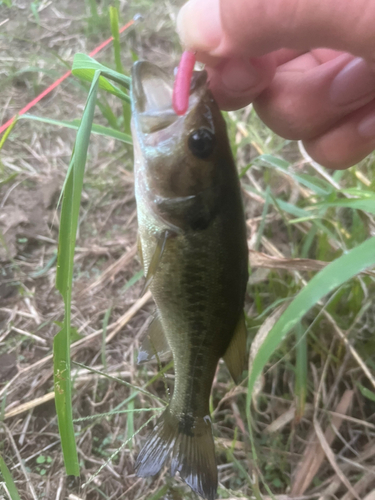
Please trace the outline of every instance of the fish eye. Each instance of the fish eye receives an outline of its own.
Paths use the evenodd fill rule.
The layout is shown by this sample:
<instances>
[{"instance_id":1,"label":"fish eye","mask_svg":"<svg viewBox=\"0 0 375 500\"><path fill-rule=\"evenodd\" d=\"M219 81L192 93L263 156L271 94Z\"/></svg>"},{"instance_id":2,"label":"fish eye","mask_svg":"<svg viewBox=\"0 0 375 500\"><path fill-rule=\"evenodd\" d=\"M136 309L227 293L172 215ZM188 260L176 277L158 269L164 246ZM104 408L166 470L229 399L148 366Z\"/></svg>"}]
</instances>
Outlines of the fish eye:
<instances>
[{"instance_id":1,"label":"fish eye","mask_svg":"<svg viewBox=\"0 0 375 500\"><path fill-rule=\"evenodd\" d=\"M188 139L188 146L193 155L201 159L205 159L209 157L213 151L215 143L215 136L207 128L201 128L196 130L191 133Z\"/></svg>"}]
</instances>

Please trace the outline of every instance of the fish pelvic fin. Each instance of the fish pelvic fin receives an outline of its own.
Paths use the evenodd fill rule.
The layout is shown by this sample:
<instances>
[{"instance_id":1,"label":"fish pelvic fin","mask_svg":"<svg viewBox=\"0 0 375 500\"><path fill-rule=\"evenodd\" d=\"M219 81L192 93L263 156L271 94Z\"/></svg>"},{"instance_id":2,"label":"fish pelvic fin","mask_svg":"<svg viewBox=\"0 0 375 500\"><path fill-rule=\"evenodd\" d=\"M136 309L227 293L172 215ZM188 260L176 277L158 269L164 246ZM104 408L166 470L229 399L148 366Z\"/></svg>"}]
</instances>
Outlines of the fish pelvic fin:
<instances>
[{"instance_id":1,"label":"fish pelvic fin","mask_svg":"<svg viewBox=\"0 0 375 500\"><path fill-rule=\"evenodd\" d=\"M155 475L160 471L167 459L171 456L171 476L178 472L180 476L190 487L196 493L208 500L215 500L218 482L216 458L210 417L194 417L190 415L176 416L171 414L168 407L161 416L143 448L138 456L135 466L136 474L140 477L146 477Z\"/></svg>"},{"instance_id":2,"label":"fish pelvic fin","mask_svg":"<svg viewBox=\"0 0 375 500\"><path fill-rule=\"evenodd\" d=\"M138 355L137 363L139 364L153 360L159 357L159 359L164 360L171 356L171 351L162 326L158 313L156 313L148 328L148 329L143 339Z\"/></svg>"}]
</instances>

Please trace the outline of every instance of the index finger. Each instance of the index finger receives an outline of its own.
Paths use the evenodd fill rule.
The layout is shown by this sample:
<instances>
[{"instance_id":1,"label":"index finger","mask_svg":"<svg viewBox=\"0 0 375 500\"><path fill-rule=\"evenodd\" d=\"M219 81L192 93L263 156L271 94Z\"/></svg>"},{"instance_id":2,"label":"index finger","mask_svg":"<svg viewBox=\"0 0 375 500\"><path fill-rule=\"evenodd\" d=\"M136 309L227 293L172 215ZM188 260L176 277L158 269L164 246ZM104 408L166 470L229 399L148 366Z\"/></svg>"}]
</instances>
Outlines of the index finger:
<instances>
[{"instance_id":1,"label":"index finger","mask_svg":"<svg viewBox=\"0 0 375 500\"><path fill-rule=\"evenodd\" d=\"M299 51L306 51L316 47L326 47L352 53L375 63L373 48L375 44L375 32L373 28L375 21L375 2L368 0L345 1L339 0L266 0L190 0L182 8L179 14L177 24L182 42L186 47L214 57L258 57L281 48L286 48Z\"/></svg>"}]
</instances>

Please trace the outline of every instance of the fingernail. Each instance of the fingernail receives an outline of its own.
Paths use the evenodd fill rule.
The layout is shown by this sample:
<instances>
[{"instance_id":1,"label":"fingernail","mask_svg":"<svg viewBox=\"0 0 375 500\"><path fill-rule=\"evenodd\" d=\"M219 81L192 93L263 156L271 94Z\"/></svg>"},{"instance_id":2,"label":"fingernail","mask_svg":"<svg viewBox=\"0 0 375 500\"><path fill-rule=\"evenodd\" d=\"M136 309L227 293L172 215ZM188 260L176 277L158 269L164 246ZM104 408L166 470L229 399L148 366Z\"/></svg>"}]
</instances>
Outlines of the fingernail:
<instances>
[{"instance_id":1,"label":"fingernail","mask_svg":"<svg viewBox=\"0 0 375 500\"><path fill-rule=\"evenodd\" d=\"M221 69L221 79L224 86L231 92L242 93L255 87L261 82L261 75L255 66L251 64L251 62L238 59L230 59Z\"/></svg>"},{"instance_id":2,"label":"fingernail","mask_svg":"<svg viewBox=\"0 0 375 500\"><path fill-rule=\"evenodd\" d=\"M190 0L180 9L177 19L177 31L184 47L201 51L208 52L214 49L220 44L222 31L220 13L219 0Z\"/></svg>"},{"instance_id":3,"label":"fingernail","mask_svg":"<svg viewBox=\"0 0 375 500\"><path fill-rule=\"evenodd\" d=\"M371 70L366 61L361 58L355 58L344 67L336 76L331 84L330 93L330 97L332 102L337 105L346 105L361 99L368 95L375 94L375 72Z\"/></svg>"},{"instance_id":4,"label":"fingernail","mask_svg":"<svg viewBox=\"0 0 375 500\"><path fill-rule=\"evenodd\" d=\"M372 113L366 116L359 124L357 128L358 134L362 137L366 139L372 138L375 139L375 112L372 112Z\"/></svg>"}]
</instances>

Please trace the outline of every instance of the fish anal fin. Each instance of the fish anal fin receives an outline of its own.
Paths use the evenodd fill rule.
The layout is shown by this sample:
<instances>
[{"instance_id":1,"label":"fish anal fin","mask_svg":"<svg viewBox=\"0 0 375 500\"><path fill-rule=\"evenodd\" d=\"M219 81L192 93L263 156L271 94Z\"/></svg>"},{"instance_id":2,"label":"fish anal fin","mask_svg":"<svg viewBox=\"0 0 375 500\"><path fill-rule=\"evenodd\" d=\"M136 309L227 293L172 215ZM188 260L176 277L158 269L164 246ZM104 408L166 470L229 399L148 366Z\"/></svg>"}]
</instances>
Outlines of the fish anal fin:
<instances>
[{"instance_id":1,"label":"fish anal fin","mask_svg":"<svg viewBox=\"0 0 375 500\"><path fill-rule=\"evenodd\" d=\"M168 239L175 234L169 230L165 230L157 237L157 241L156 246L149 265L147 270L147 274L145 280L144 286L141 293L141 297L144 294L150 285L155 274L158 268L162 258Z\"/></svg>"},{"instance_id":2,"label":"fish anal fin","mask_svg":"<svg viewBox=\"0 0 375 500\"><path fill-rule=\"evenodd\" d=\"M142 363L147 362L156 358L156 355L163 360L170 354L170 348L167 340L164 333L160 319L157 314L153 319L150 324L143 340L138 354L138 358L137 362Z\"/></svg>"},{"instance_id":3,"label":"fish anal fin","mask_svg":"<svg viewBox=\"0 0 375 500\"><path fill-rule=\"evenodd\" d=\"M158 474L168 457L172 456L171 469L171 476L178 472L181 478L189 485L192 490L207 500L215 500L218 482L214 443L212 433L210 417L195 417L193 426L188 433L181 418L171 414L168 407L161 416L143 448L137 458L135 466L136 474L142 478Z\"/></svg>"},{"instance_id":4,"label":"fish anal fin","mask_svg":"<svg viewBox=\"0 0 375 500\"><path fill-rule=\"evenodd\" d=\"M231 341L223 357L223 358L232 377L237 384L241 381L241 376L245 366L247 356L246 353L246 343L247 333L244 313L242 312Z\"/></svg>"},{"instance_id":5,"label":"fish anal fin","mask_svg":"<svg viewBox=\"0 0 375 500\"><path fill-rule=\"evenodd\" d=\"M148 437L145 444L139 454L135 464L135 471L138 477L147 477L155 475L160 471L170 454L175 441L175 436L176 430L170 425L168 416L169 412L168 407L163 414L158 419L157 423Z\"/></svg>"}]
</instances>

